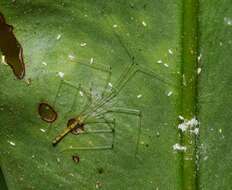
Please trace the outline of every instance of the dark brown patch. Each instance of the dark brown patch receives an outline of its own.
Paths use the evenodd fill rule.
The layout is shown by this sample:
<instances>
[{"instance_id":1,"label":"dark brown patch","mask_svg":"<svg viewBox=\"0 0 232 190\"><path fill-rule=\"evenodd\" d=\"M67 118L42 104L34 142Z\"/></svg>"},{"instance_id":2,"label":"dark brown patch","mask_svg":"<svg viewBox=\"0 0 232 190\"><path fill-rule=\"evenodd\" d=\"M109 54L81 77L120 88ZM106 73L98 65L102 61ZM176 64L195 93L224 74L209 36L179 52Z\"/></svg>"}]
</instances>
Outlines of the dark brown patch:
<instances>
[{"instance_id":1,"label":"dark brown patch","mask_svg":"<svg viewBox=\"0 0 232 190\"><path fill-rule=\"evenodd\" d=\"M23 49L20 44L17 40L13 32L13 26L7 24L4 17L2 13L0 11L0 49L2 53L5 57L6 63L12 68L13 72L18 79L23 79L25 75L25 66L23 58Z\"/></svg>"},{"instance_id":2,"label":"dark brown patch","mask_svg":"<svg viewBox=\"0 0 232 190\"><path fill-rule=\"evenodd\" d=\"M72 158L72 159L77 165L80 161L80 157L77 155L73 155Z\"/></svg>"},{"instance_id":3,"label":"dark brown patch","mask_svg":"<svg viewBox=\"0 0 232 190\"><path fill-rule=\"evenodd\" d=\"M53 107L46 103L40 103L38 107L38 112L42 120L46 121L46 122L50 123L54 122L57 118L57 114L55 110L54 111Z\"/></svg>"}]
</instances>

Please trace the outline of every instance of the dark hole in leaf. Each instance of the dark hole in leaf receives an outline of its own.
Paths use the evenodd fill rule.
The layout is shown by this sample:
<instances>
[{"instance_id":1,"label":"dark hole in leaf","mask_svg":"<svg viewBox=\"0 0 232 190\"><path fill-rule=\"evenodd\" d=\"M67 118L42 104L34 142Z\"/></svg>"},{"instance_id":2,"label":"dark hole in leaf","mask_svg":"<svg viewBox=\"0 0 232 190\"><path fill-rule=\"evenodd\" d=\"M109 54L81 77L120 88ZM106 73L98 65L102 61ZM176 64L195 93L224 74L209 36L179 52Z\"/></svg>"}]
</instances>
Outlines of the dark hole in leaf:
<instances>
[{"instance_id":1,"label":"dark hole in leaf","mask_svg":"<svg viewBox=\"0 0 232 190\"><path fill-rule=\"evenodd\" d=\"M46 121L46 122L50 123L54 122L57 118L57 114L55 110L54 111L53 107L46 103L40 103L38 109L39 114L42 120Z\"/></svg>"},{"instance_id":2,"label":"dark hole in leaf","mask_svg":"<svg viewBox=\"0 0 232 190\"><path fill-rule=\"evenodd\" d=\"M80 161L80 157L77 155L73 155L72 158L72 159L77 165Z\"/></svg>"},{"instance_id":3,"label":"dark hole in leaf","mask_svg":"<svg viewBox=\"0 0 232 190\"><path fill-rule=\"evenodd\" d=\"M100 174L104 173L104 169L101 167L99 168L97 168L98 173Z\"/></svg>"},{"instance_id":4,"label":"dark hole in leaf","mask_svg":"<svg viewBox=\"0 0 232 190\"><path fill-rule=\"evenodd\" d=\"M19 79L23 79L23 78L25 75L25 66L23 58L23 49L19 42L17 40L13 32L13 26L7 24L4 17L2 13L0 11L0 49L3 55L6 62L12 69L15 76Z\"/></svg>"}]
</instances>

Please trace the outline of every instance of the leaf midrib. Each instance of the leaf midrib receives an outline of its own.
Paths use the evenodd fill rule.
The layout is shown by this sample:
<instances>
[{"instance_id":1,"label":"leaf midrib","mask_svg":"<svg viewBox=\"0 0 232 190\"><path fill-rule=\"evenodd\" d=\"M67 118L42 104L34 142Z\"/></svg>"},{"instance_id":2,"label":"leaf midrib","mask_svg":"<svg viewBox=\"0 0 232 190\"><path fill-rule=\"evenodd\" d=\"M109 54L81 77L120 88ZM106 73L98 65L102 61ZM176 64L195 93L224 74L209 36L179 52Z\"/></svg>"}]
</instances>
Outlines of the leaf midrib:
<instances>
[{"instance_id":1,"label":"leaf midrib","mask_svg":"<svg viewBox=\"0 0 232 190\"><path fill-rule=\"evenodd\" d=\"M198 8L199 4L198 0L183 0L182 27L182 54L181 75L180 102L180 113L185 119L189 120L195 117L198 118L198 109L197 105L198 97L198 77L197 72L198 64L197 60L198 54L198 42L199 38L198 25ZM198 188L197 160L197 149L196 136L188 131L181 134L181 144L187 148L185 152L183 152L182 157L181 171L182 183L182 190L197 190ZM184 85L184 80L186 81L186 85Z\"/></svg>"}]
</instances>

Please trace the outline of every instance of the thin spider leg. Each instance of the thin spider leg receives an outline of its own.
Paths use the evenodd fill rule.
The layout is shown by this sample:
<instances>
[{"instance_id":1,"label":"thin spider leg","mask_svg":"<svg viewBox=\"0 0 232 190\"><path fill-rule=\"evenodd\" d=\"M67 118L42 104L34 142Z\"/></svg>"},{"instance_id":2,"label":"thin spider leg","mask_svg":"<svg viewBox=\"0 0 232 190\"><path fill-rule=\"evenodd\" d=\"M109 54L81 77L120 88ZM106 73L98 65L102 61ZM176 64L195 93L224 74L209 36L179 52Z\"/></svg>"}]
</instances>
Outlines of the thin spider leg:
<instances>
[{"instance_id":1,"label":"thin spider leg","mask_svg":"<svg viewBox=\"0 0 232 190\"><path fill-rule=\"evenodd\" d=\"M114 87L113 91L105 97L99 101L93 106L95 107L92 107L88 110L89 111L84 113L87 117L96 111L100 108L102 107L116 96L119 92L118 88L120 89L121 84L122 84L126 83L124 82L130 79L131 74L135 72L135 66L137 65L133 64L131 64L126 68L126 72L123 73L124 77L120 77L121 79L116 85L116 87Z\"/></svg>"},{"instance_id":2,"label":"thin spider leg","mask_svg":"<svg viewBox=\"0 0 232 190\"><path fill-rule=\"evenodd\" d=\"M103 65L105 64L96 63L90 64L92 63L88 63L88 61L84 59L79 59L77 60L71 60L71 61L82 65L85 66L98 70L103 71L101 72L106 72L110 73L111 71L111 67L109 66Z\"/></svg>"},{"instance_id":3,"label":"thin spider leg","mask_svg":"<svg viewBox=\"0 0 232 190\"><path fill-rule=\"evenodd\" d=\"M131 65L130 63L124 70L115 84L113 85L112 92L105 97L103 95L102 98L100 100L96 102L96 105L92 108L90 109L97 109L94 107L101 107L101 101L104 105L104 101L107 99L111 96L112 96L116 88L117 89L123 81L131 71L136 65L134 60L134 56L132 56L128 49L122 41L119 35L114 31L113 30L114 34L122 47L131 61ZM89 111L92 112L92 110ZM108 102L107 100L106 102ZM109 21L108 22L109 24Z\"/></svg>"},{"instance_id":4,"label":"thin spider leg","mask_svg":"<svg viewBox=\"0 0 232 190\"><path fill-rule=\"evenodd\" d=\"M54 107L55 107L57 99L59 95L61 88L63 84L63 80L60 80L60 81L55 97L53 103L52 103ZM48 133L50 133L50 128L51 130L52 123L50 123L49 126Z\"/></svg>"},{"instance_id":5,"label":"thin spider leg","mask_svg":"<svg viewBox=\"0 0 232 190\"><path fill-rule=\"evenodd\" d=\"M114 91L101 102L93 109L87 114L90 115L92 114L102 107L107 103L109 102L120 93L127 83L133 78L134 78L136 74L141 73L145 75L150 77L155 78L155 79L170 85L170 83L164 80L158 76L152 71L143 67L136 65L136 68L132 71L129 74L128 72L127 78L126 76L122 82L121 80L121 82Z\"/></svg>"},{"instance_id":6,"label":"thin spider leg","mask_svg":"<svg viewBox=\"0 0 232 190\"><path fill-rule=\"evenodd\" d=\"M61 78L59 85L54 99L53 106L55 106L56 102L60 92L63 82L63 81Z\"/></svg>"},{"instance_id":7,"label":"thin spider leg","mask_svg":"<svg viewBox=\"0 0 232 190\"><path fill-rule=\"evenodd\" d=\"M105 95L108 88L109 84L111 80L112 73L110 69L110 72L108 74L104 88L101 94L102 99Z\"/></svg>"},{"instance_id":8,"label":"thin spider leg","mask_svg":"<svg viewBox=\"0 0 232 190\"><path fill-rule=\"evenodd\" d=\"M75 89L76 91L76 95L79 93L84 95L86 96L88 100L84 107L82 112L81 113L85 111L87 108L88 110L89 105L92 104L92 96L91 92L89 92L82 87L80 83L78 86L76 86L68 81L64 80L63 79L63 84L65 84ZM72 107L74 107L76 102L76 96L75 96Z\"/></svg>"},{"instance_id":9,"label":"thin spider leg","mask_svg":"<svg viewBox=\"0 0 232 190\"><path fill-rule=\"evenodd\" d=\"M107 110L103 113L101 114L106 115L108 113L112 113L125 114L135 116L139 118L138 121L138 130L136 143L135 154L136 157L139 151L139 145L141 133L142 125L142 112L139 110L134 109L122 108L115 108L113 109Z\"/></svg>"},{"instance_id":10,"label":"thin spider leg","mask_svg":"<svg viewBox=\"0 0 232 190\"><path fill-rule=\"evenodd\" d=\"M115 126L116 124L115 119L111 120L107 120L105 117L103 122L101 119L100 121L90 122L91 124L98 123L104 123L108 125L110 129L91 130L81 133L80 134L80 135L85 134L87 135L93 133L99 134L112 133L112 144L110 145L101 146L89 147L75 147L71 146L68 148L64 148L66 149L61 150L61 152L75 150L112 150L114 146L115 132Z\"/></svg>"}]
</instances>

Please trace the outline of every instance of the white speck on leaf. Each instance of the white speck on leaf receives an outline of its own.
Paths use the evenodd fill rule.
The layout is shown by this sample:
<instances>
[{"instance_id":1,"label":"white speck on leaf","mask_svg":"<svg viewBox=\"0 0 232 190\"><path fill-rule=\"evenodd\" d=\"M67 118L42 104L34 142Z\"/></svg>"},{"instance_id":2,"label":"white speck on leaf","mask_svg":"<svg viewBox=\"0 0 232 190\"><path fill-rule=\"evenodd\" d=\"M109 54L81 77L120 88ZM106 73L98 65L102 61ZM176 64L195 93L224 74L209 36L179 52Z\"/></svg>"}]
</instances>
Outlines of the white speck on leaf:
<instances>
[{"instance_id":1,"label":"white speck on leaf","mask_svg":"<svg viewBox=\"0 0 232 190\"><path fill-rule=\"evenodd\" d=\"M230 26L232 26L232 19L228 17L224 17L224 20L225 24L226 24Z\"/></svg>"},{"instance_id":2,"label":"white speck on leaf","mask_svg":"<svg viewBox=\"0 0 232 190\"><path fill-rule=\"evenodd\" d=\"M147 25L145 21L142 21L142 24L145 28Z\"/></svg>"},{"instance_id":3,"label":"white speck on leaf","mask_svg":"<svg viewBox=\"0 0 232 190\"><path fill-rule=\"evenodd\" d=\"M43 61L42 64L45 66L47 66L47 63Z\"/></svg>"},{"instance_id":4,"label":"white speck on leaf","mask_svg":"<svg viewBox=\"0 0 232 190\"><path fill-rule=\"evenodd\" d=\"M90 60L90 64L93 64L94 62L94 58L91 58Z\"/></svg>"},{"instance_id":5,"label":"white speck on leaf","mask_svg":"<svg viewBox=\"0 0 232 190\"><path fill-rule=\"evenodd\" d=\"M188 120L183 120L183 122L178 125L178 129L179 129L183 132L187 131L188 130L193 133L198 134L198 130L199 132L198 128L196 128L199 124L198 120L194 117L192 119Z\"/></svg>"},{"instance_id":6,"label":"white speck on leaf","mask_svg":"<svg viewBox=\"0 0 232 190\"><path fill-rule=\"evenodd\" d=\"M220 133L222 133L222 129L220 127L219 132Z\"/></svg>"},{"instance_id":7,"label":"white speck on leaf","mask_svg":"<svg viewBox=\"0 0 232 190\"><path fill-rule=\"evenodd\" d=\"M162 64L163 63L162 60L158 60L157 63Z\"/></svg>"},{"instance_id":8,"label":"white speck on leaf","mask_svg":"<svg viewBox=\"0 0 232 190\"><path fill-rule=\"evenodd\" d=\"M11 141L10 141L8 141L9 144L13 146L17 145L13 142Z\"/></svg>"},{"instance_id":9,"label":"white speck on leaf","mask_svg":"<svg viewBox=\"0 0 232 190\"><path fill-rule=\"evenodd\" d=\"M183 73L182 78L183 78L182 83L184 86L187 86L186 81L185 75Z\"/></svg>"},{"instance_id":10,"label":"white speck on leaf","mask_svg":"<svg viewBox=\"0 0 232 190\"><path fill-rule=\"evenodd\" d=\"M44 133L46 132L46 130L41 128L40 131Z\"/></svg>"},{"instance_id":11,"label":"white speck on leaf","mask_svg":"<svg viewBox=\"0 0 232 190\"><path fill-rule=\"evenodd\" d=\"M64 76L64 73L62 72L58 72L58 76L61 78L65 77Z\"/></svg>"},{"instance_id":12,"label":"white speck on leaf","mask_svg":"<svg viewBox=\"0 0 232 190\"><path fill-rule=\"evenodd\" d=\"M88 44L84 42L83 42L79 45L82 47L86 46Z\"/></svg>"},{"instance_id":13,"label":"white speck on leaf","mask_svg":"<svg viewBox=\"0 0 232 190\"><path fill-rule=\"evenodd\" d=\"M7 65L5 58L5 56L3 54L1 57L1 63L5 65Z\"/></svg>"},{"instance_id":14,"label":"white speck on leaf","mask_svg":"<svg viewBox=\"0 0 232 190\"><path fill-rule=\"evenodd\" d=\"M173 52L170 48L168 51L170 55L173 55Z\"/></svg>"},{"instance_id":15,"label":"white speck on leaf","mask_svg":"<svg viewBox=\"0 0 232 190\"><path fill-rule=\"evenodd\" d=\"M202 54L199 54L197 58L198 62L200 62L202 57Z\"/></svg>"},{"instance_id":16,"label":"white speck on leaf","mask_svg":"<svg viewBox=\"0 0 232 190\"><path fill-rule=\"evenodd\" d=\"M68 57L70 60L74 60L75 58L75 56L71 54L69 54Z\"/></svg>"},{"instance_id":17,"label":"white speck on leaf","mask_svg":"<svg viewBox=\"0 0 232 190\"><path fill-rule=\"evenodd\" d=\"M111 84L109 81L108 86L112 88L113 87L112 82Z\"/></svg>"},{"instance_id":18,"label":"white speck on leaf","mask_svg":"<svg viewBox=\"0 0 232 190\"><path fill-rule=\"evenodd\" d=\"M200 66L197 70L197 71L198 76L201 72L201 70Z\"/></svg>"},{"instance_id":19,"label":"white speck on leaf","mask_svg":"<svg viewBox=\"0 0 232 190\"><path fill-rule=\"evenodd\" d=\"M119 27L115 24L114 23L113 28L116 28Z\"/></svg>"},{"instance_id":20,"label":"white speck on leaf","mask_svg":"<svg viewBox=\"0 0 232 190\"><path fill-rule=\"evenodd\" d=\"M137 96L138 99L142 97L142 94L140 94L138 95Z\"/></svg>"},{"instance_id":21,"label":"white speck on leaf","mask_svg":"<svg viewBox=\"0 0 232 190\"><path fill-rule=\"evenodd\" d=\"M61 37L61 34L58 34L56 38L58 41Z\"/></svg>"},{"instance_id":22,"label":"white speck on leaf","mask_svg":"<svg viewBox=\"0 0 232 190\"><path fill-rule=\"evenodd\" d=\"M180 120L184 120L184 117L180 115L178 117Z\"/></svg>"},{"instance_id":23,"label":"white speck on leaf","mask_svg":"<svg viewBox=\"0 0 232 190\"><path fill-rule=\"evenodd\" d=\"M168 96L170 96L174 93L171 91L169 91L167 95Z\"/></svg>"},{"instance_id":24,"label":"white speck on leaf","mask_svg":"<svg viewBox=\"0 0 232 190\"><path fill-rule=\"evenodd\" d=\"M186 147L181 145L177 143L173 145L173 150L183 152L184 150L184 152L188 149Z\"/></svg>"},{"instance_id":25,"label":"white speck on leaf","mask_svg":"<svg viewBox=\"0 0 232 190\"><path fill-rule=\"evenodd\" d=\"M169 67L169 65L165 63L164 65L165 67Z\"/></svg>"},{"instance_id":26,"label":"white speck on leaf","mask_svg":"<svg viewBox=\"0 0 232 190\"><path fill-rule=\"evenodd\" d=\"M80 96L84 97L82 96L84 95L82 91L79 91Z\"/></svg>"}]
</instances>

